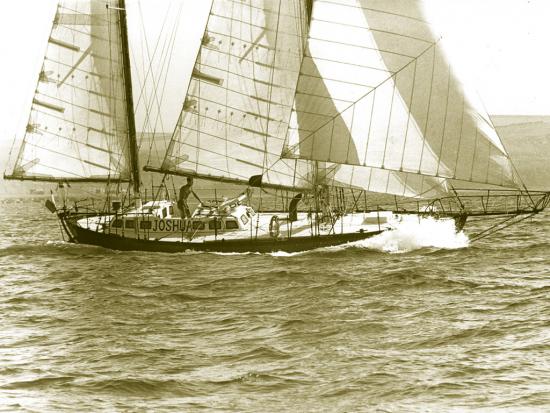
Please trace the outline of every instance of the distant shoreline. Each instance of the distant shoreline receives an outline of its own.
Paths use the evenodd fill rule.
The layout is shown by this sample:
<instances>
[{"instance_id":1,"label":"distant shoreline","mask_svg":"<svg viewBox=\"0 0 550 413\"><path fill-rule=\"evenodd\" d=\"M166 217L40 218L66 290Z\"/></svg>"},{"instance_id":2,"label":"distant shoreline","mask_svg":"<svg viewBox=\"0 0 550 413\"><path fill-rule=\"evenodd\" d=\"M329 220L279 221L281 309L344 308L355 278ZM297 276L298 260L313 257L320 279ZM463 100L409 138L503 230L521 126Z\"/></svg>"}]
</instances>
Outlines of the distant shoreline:
<instances>
[{"instance_id":1,"label":"distant shoreline","mask_svg":"<svg viewBox=\"0 0 550 413\"><path fill-rule=\"evenodd\" d=\"M491 119L496 127L500 127L514 125L529 123L541 123L550 122L550 115L490 115Z\"/></svg>"}]
</instances>

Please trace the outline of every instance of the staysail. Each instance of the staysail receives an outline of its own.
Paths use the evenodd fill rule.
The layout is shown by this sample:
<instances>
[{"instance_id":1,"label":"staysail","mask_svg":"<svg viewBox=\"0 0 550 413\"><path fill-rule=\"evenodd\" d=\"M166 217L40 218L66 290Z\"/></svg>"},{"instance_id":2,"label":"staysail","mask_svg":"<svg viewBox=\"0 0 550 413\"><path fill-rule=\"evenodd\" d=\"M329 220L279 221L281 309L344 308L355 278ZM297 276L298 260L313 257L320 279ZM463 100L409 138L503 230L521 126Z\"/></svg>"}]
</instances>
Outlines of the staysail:
<instances>
[{"instance_id":1,"label":"staysail","mask_svg":"<svg viewBox=\"0 0 550 413\"><path fill-rule=\"evenodd\" d=\"M488 116L466 93L449 66L440 43L424 19L420 3L414 0L395 2L379 0L316 0L314 4L306 53L301 68L296 94L296 109L281 157L288 159L304 159L367 167L444 179L453 179L504 186L515 187L514 174L507 154Z\"/></svg>"},{"instance_id":2,"label":"staysail","mask_svg":"<svg viewBox=\"0 0 550 413\"><path fill-rule=\"evenodd\" d=\"M263 174L263 184L292 188L308 187L311 173L309 162L298 160L279 160L287 131L302 57L307 26L307 10L303 0L253 0L244 2L235 0L213 0L211 9L181 113L159 172L197 176L222 181L247 183L251 176Z\"/></svg>"},{"instance_id":3,"label":"staysail","mask_svg":"<svg viewBox=\"0 0 550 413\"><path fill-rule=\"evenodd\" d=\"M125 22L121 20L124 2L116 0L64 0L58 5L34 97L26 131L11 174L5 178L34 180L101 181L112 179L131 180L133 163L137 163L137 156L129 142L129 133L133 127L133 113L127 109L127 92L125 77L129 77L123 53Z\"/></svg>"}]
</instances>

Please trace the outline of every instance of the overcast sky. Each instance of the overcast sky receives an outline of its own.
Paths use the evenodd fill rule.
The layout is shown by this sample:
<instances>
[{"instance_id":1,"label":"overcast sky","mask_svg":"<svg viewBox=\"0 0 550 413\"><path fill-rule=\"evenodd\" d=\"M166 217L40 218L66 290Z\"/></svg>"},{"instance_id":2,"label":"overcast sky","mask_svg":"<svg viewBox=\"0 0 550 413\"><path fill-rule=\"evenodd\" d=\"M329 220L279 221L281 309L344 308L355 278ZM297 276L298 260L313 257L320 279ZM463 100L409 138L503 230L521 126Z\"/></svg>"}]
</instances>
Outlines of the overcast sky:
<instances>
[{"instance_id":1,"label":"overcast sky","mask_svg":"<svg viewBox=\"0 0 550 413\"><path fill-rule=\"evenodd\" d=\"M550 51L548 45L550 37L550 0L425 0L426 9L429 19L444 36L448 55L454 68L465 81L477 89L489 113L498 114L550 115ZM14 0L2 2L2 12L0 16L0 48L2 59L0 66L0 138L3 142L23 133L37 76L40 68L56 4L56 0ZM168 16L162 35L170 34L179 15L178 34L163 102L163 125L166 132L171 131L178 115L198 43L202 35L210 0L127 0L131 43L133 47L134 81L141 80L143 73L139 70L146 52L143 46L144 33L149 43L151 54L161 29L161 22ZM138 116L138 129L142 123L142 116Z\"/></svg>"}]
</instances>

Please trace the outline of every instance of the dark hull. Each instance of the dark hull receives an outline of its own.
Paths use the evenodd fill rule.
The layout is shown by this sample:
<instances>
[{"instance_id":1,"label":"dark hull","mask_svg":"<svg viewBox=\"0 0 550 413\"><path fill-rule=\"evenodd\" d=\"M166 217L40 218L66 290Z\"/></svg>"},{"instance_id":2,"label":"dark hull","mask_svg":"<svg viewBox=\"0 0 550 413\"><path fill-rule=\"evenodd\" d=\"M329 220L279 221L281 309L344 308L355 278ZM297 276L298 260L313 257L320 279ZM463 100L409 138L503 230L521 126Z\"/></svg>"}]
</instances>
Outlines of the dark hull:
<instances>
[{"instance_id":1,"label":"dark hull","mask_svg":"<svg viewBox=\"0 0 550 413\"><path fill-rule=\"evenodd\" d=\"M257 252L264 253L281 251L288 252L297 252L337 245L369 238L384 231L348 233L344 234L335 234L318 236L296 237L281 239L257 239L223 240L200 242L179 242L135 239L112 234L105 234L89 230L78 226L70 220L65 220L64 224L69 233L73 242L99 246L115 250L160 252L173 253L184 252L190 250L212 252Z\"/></svg>"}]
</instances>

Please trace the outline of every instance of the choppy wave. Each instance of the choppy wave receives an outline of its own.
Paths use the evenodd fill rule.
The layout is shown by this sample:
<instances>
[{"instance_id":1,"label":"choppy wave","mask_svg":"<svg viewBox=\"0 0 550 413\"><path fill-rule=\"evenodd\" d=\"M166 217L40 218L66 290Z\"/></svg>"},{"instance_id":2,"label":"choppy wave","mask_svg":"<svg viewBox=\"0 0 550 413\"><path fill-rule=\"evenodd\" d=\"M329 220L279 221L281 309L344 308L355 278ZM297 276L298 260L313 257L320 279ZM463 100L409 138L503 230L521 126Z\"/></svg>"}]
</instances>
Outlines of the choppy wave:
<instances>
[{"instance_id":1,"label":"choppy wave","mask_svg":"<svg viewBox=\"0 0 550 413\"><path fill-rule=\"evenodd\" d=\"M43 377L34 379L18 381L13 381L10 383L0 387L0 389L12 390L17 389L39 389L57 386L61 386L67 384L74 380L74 377L66 377L62 376L60 377Z\"/></svg>"},{"instance_id":2,"label":"choppy wave","mask_svg":"<svg viewBox=\"0 0 550 413\"><path fill-rule=\"evenodd\" d=\"M124 378L101 380L94 380L85 382L80 386L85 390L94 392L111 394L116 395L142 396L144 395L148 397L161 396L168 394L175 396L187 396L196 392L193 385L171 379L135 378Z\"/></svg>"}]
</instances>

